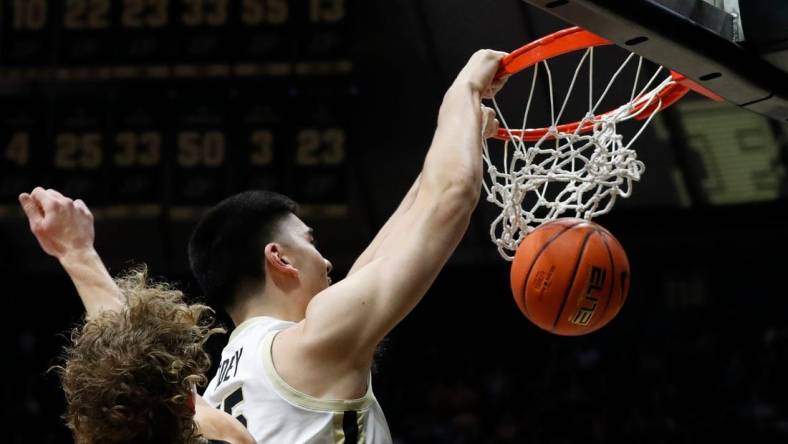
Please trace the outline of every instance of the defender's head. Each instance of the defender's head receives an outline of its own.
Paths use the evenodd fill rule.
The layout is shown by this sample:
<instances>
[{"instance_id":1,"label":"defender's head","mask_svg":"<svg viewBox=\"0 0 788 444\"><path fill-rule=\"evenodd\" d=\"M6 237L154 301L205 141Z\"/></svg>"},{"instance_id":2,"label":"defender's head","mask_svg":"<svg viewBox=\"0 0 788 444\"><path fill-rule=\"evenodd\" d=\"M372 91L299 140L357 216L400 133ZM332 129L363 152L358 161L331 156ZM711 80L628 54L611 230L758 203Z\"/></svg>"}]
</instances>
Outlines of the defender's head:
<instances>
[{"instance_id":1,"label":"defender's head","mask_svg":"<svg viewBox=\"0 0 788 444\"><path fill-rule=\"evenodd\" d=\"M106 310L71 332L72 344L65 349L63 366L58 368L67 403L66 421L77 443L92 444L170 443L189 444L201 442L194 420L194 386L207 383L205 373L210 367L209 357L202 347L209 336L222 330L210 327L210 308L199 304L190 305L183 301L183 294L165 284L149 283L144 267L116 280L128 303L119 310Z\"/></svg>"},{"instance_id":2,"label":"defender's head","mask_svg":"<svg viewBox=\"0 0 788 444\"><path fill-rule=\"evenodd\" d=\"M297 208L295 202L283 195L268 191L248 191L227 198L210 210L198 224L189 242L189 257L191 269L202 288L210 305L217 308L230 309L244 297L263 292L267 285L274 285L286 291L297 289L310 298L328 286L331 264L315 249L313 231L295 215Z\"/></svg>"}]
</instances>

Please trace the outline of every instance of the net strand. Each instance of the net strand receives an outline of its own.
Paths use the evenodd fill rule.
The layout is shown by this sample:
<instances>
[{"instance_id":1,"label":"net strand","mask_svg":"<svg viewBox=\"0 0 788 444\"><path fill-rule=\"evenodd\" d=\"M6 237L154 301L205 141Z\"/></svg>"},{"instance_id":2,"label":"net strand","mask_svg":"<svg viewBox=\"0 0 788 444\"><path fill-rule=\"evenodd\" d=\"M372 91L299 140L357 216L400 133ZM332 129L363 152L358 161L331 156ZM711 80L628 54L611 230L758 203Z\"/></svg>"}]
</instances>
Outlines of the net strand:
<instances>
[{"instance_id":1,"label":"net strand","mask_svg":"<svg viewBox=\"0 0 788 444\"><path fill-rule=\"evenodd\" d=\"M503 155L502 170L497 167L490 154L487 142L483 142L482 155L487 173L483 185L488 201L501 210L491 224L490 236L502 257L511 261L519 243L538 225L557 218L570 216L591 219L611 211L617 199L629 197L633 189L633 182L639 181L646 168L631 148L661 107L659 92L674 83L670 76L648 91L663 70L658 68L641 89L639 85L642 76L643 58L639 58L628 103L600 116L595 113L635 55L631 53L613 75L598 98L593 95L594 50L589 48L581 57L557 115L553 88L554 80L548 63L544 61L535 65L520 131L525 130L530 113L540 69L544 69L547 79L551 125L540 139L529 143L509 126L495 98L492 104L509 139L503 142ZM587 64L589 74L588 111L574 130L565 132L559 130L559 124L582 71ZM626 142L618 130L618 123L641 117L643 121L637 132ZM586 133L581 132L590 125L591 129ZM647 111L649 116L640 116Z\"/></svg>"}]
</instances>

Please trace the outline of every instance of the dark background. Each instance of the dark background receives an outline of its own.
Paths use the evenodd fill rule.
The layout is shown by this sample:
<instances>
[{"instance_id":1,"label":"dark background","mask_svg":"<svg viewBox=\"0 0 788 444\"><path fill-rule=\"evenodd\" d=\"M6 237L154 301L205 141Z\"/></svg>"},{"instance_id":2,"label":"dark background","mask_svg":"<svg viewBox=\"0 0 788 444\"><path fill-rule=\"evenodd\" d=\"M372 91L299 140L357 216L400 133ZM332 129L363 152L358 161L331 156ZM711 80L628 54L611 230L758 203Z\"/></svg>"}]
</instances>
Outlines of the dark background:
<instances>
[{"instance_id":1,"label":"dark background","mask_svg":"<svg viewBox=\"0 0 788 444\"><path fill-rule=\"evenodd\" d=\"M114 274L133 263L148 263L153 274L176 282L191 297L200 295L189 273L184 249L192 226L205 207L232 193L257 186L288 193L304 205L303 217L316 229L320 249L335 265L334 279L341 278L394 208L417 174L431 139L442 95L467 58L478 48L509 50L566 25L516 0L471 2L323 0L67 1L2 2L0 59L0 278L9 334L3 335L2 395L6 442L71 442L59 416L65 408L56 375L47 372L67 339L63 333L82 319L82 309L75 291L56 262L40 251L16 205L16 195L39 184L85 200L97 216L97 248ZM597 220L615 234L628 252L634 275L627 305L610 325L588 337L562 338L539 330L518 312L509 291L508 263L499 258L487 232L497 209L482 200L462 244L420 306L389 336L377 365L374 387L398 443L485 442L697 442L704 440L774 442L788 438L788 294L783 286L788 242L785 169L788 158L786 127L734 108L692 97L659 117L635 145L648 170L630 198L619 202L613 212ZM522 111L527 79L514 79L500 98L507 117ZM534 125L547 125L545 82L538 85ZM596 63L604 78L622 58L612 49ZM570 62L556 62L555 76L562 80L572 70ZM572 104L575 118L586 111ZM613 102L627 93L613 92Z\"/></svg>"}]
</instances>

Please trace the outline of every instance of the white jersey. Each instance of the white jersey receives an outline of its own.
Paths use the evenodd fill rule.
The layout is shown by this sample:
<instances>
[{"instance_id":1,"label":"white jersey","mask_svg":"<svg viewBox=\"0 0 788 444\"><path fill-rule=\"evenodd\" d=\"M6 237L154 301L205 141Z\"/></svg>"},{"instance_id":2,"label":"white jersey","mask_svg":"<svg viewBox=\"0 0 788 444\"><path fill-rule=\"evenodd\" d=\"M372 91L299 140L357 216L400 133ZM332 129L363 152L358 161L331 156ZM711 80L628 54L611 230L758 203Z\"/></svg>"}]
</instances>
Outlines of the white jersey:
<instances>
[{"instance_id":1,"label":"white jersey","mask_svg":"<svg viewBox=\"0 0 788 444\"><path fill-rule=\"evenodd\" d=\"M291 387L279 376L273 365L271 348L275 335L294 323L268 317L255 317L244 321L235 329L222 353L221 360L217 373L206 388L204 397L208 403L229 413L243 423L258 443L293 444L355 443L378 444L392 442L388 426L381 408L372 391L371 382L364 397L352 400L326 400L314 398Z\"/></svg>"}]
</instances>

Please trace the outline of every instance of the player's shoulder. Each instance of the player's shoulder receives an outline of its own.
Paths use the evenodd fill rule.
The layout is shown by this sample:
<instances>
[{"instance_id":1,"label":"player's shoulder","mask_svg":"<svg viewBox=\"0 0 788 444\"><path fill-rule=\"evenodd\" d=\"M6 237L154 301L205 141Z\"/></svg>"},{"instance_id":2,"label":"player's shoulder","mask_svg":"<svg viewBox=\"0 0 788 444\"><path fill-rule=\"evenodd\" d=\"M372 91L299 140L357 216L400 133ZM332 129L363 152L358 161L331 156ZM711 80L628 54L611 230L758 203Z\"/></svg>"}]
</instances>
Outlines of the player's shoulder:
<instances>
[{"instance_id":1,"label":"player's shoulder","mask_svg":"<svg viewBox=\"0 0 788 444\"><path fill-rule=\"evenodd\" d=\"M257 316L245 320L234 329L229 338L228 345L236 341L243 341L255 338L260 335L264 335L268 332L282 330L294 325L292 321L287 321L267 316Z\"/></svg>"}]
</instances>

